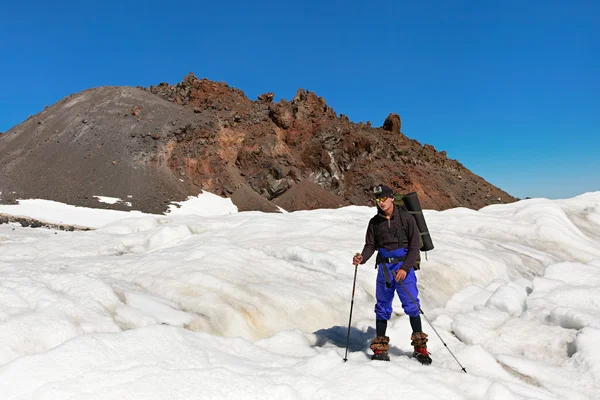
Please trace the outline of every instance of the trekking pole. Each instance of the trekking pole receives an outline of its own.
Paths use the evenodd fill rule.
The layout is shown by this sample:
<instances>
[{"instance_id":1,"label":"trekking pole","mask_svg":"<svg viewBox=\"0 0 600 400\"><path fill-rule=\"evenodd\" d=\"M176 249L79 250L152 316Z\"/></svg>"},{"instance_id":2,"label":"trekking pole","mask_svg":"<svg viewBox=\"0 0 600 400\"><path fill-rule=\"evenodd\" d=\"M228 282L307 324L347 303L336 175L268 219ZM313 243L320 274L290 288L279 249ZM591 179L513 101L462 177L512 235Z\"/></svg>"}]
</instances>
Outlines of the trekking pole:
<instances>
[{"instance_id":1,"label":"trekking pole","mask_svg":"<svg viewBox=\"0 0 600 400\"><path fill-rule=\"evenodd\" d=\"M349 343L350 331L352 314L354 298L356 281L358 264L355 267L354 278L353 282L352 297L351 302L350 315L348 327L347 339L345 356L343 360L344 360L345 363L347 360L348 349Z\"/></svg>"},{"instance_id":2,"label":"trekking pole","mask_svg":"<svg viewBox=\"0 0 600 400\"><path fill-rule=\"evenodd\" d=\"M452 352L444 341L439 334L435 328L427 318L422 310L408 290L407 290L402 281L399 281L399 282L419 311L423 316L428 323L432 328L436 334L453 357L459 365L464 372L467 373L466 369L461 364L454 354Z\"/></svg>"}]
</instances>

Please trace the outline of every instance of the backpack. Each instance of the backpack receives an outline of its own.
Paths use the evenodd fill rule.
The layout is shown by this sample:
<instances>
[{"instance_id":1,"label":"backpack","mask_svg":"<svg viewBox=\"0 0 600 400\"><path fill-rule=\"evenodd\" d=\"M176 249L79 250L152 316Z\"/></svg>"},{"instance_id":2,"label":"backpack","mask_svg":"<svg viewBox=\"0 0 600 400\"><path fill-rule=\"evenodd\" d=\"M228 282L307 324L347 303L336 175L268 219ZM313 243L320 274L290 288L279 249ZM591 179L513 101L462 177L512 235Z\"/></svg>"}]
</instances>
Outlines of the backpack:
<instances>
[{"instance_id":1,"label":"backpack","mask_svg":"<svg viewBox=\"0 0 600 400\"><path fill-rule=\"evenodd\" d=\"M400 194L394 194L394 203L398 208L401 214L404 213L411 215L415 218L419 234L420 250L426 252L433 249L434 247L418 198L418 197L415 191L406 195ZM420 268L421 257L420 258L420 252L415 265L415 270L421 269Z\"/></svg>"}]
</instances>

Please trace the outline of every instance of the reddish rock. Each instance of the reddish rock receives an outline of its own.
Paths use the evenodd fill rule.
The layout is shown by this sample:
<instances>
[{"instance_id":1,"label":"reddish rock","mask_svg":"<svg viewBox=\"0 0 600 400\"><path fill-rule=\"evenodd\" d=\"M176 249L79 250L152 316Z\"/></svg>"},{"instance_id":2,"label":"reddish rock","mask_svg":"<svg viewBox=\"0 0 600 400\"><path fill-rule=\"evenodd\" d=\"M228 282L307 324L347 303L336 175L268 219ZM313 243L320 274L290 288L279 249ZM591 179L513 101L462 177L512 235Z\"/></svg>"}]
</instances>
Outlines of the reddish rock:
<instances>
[{"instance_id":1,"label":"reddish rock","mask_svg":"<svg viewBox=\"0 0 600 400\"><path fill-rule=\"evenodd\" d=\"M401 133L400 115L390 113L382 128L373 128L366 124L356 124L343 114L339 118L322 97L300 88L292 100L273 103L273 93L265 93L255 101L249 100L244 93L221 82L214 82L188 74L181 83L170 85L164 82L146 89L114 87L92 89L63 99L0 137L0 188L5 202L18 198L43 198L84 206L99 206L91 200L99 187L105 188L103 195L122 198L133 195L133 208L148 212L163 212L171 201L180 201L203 190L228 196L242 197L250 191L266 200L272 198L285 209L291 210L321 207L337 207L342 204L372 205L371 186L384 182L404 193L416 191L424 208L440 210L459 206L477 209L490 204L516 201L514 197L487 182L430 145L423 145ZM82 114L96 127L81 134ZM102 208L118 208L122 206L101 204ZM123 104L131 111L123 116Z\"/></svg>"},{"instance_id":2,"label":"reddish rock","mask_svg":"<svg viewBox=\"0 0 600 400\"><path fill-rule=\"evenodd\" d=\"M274 93L270 92L268 93L262 94L257 97L258 101L269 103L270 103L273 101L274 97Z\"/></svg>"},{"instance_id":3,"label":"reddish rock","mask_svg":"<svg viewBox=\"0 0 600 400\"><path fill-rule=\"evenodd\" d=\"M141 110L142 112L142 107L136 106L130 109L130 114L137 117L140 116Z\"/></svg>"},{"instance_id":4,"label":"reddish rock","mask_svg":"<svg viewBox=\"0 0 600 400\"><path fill-rule=\"evenodd\" d=\"M399 115L394 113L390 113L384 122L383 127L384 130L390 131L394 133L400 133L401 131L401 119Z\"/></svg>"},{"instance_id":5,"label":"reddish rock","mask_svg":"<svg viewBox=\"0 0 600 400\"><path fill-rule=\"evenodd\" d=\"M269 109L269 116L274 123L279 127L283 129L287 129L291 127L294 121L294 117L292 114L291 108L288 103L282 100L281 102L277 103L271 105Z\"/></svg>"}]
</instances>

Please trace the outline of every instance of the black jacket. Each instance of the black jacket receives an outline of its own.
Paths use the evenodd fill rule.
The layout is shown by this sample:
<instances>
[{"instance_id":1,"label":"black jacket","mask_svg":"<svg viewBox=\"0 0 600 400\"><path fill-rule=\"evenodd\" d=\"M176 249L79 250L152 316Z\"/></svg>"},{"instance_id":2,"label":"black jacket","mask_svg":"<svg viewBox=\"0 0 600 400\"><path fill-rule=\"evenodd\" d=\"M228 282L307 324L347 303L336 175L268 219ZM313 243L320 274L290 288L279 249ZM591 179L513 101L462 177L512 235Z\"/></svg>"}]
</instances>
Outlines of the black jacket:
<instances>
[{"instance_id":1,"label":"black jacket","mask_svg":"<svg viewBox=\"0 0 600 400\"><path fill-rule=\"evenodd\" d=\"M389 220L380 212L370 220L367 229L364 247L361 254L363 258L362 264L366 263L373 254L379 248L384 248L387 250L394 250L401 247L408 248L408 253L402 267L407 272L414 267L419 255L420 241L418 228L415 220L413 216L405 212L400 212L399 207L395 205L390 219ZM377 265L381 261L379 253L376 260Z\"/></svg>"}]
</instances>

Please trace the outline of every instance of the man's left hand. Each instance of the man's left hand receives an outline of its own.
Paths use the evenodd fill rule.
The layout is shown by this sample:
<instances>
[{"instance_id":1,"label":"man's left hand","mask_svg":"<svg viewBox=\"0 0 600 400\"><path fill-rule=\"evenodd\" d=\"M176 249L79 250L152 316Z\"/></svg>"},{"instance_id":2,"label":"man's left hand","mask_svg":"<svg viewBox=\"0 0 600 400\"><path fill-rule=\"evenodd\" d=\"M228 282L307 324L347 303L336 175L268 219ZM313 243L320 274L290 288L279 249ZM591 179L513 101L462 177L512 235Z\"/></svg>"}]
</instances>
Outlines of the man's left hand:
<instances>
[{"instance_id":1,"label":"man's left hand","mask_svg":"<svg viewBox=\"0 0 600 400\"><path fill-rule=\"evenodd\" d=\"M397 282L405 279L407 274L405 270L401 269L399 269L396 273L395 279Z\"/></svg>"}]
</instances>

